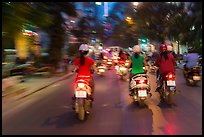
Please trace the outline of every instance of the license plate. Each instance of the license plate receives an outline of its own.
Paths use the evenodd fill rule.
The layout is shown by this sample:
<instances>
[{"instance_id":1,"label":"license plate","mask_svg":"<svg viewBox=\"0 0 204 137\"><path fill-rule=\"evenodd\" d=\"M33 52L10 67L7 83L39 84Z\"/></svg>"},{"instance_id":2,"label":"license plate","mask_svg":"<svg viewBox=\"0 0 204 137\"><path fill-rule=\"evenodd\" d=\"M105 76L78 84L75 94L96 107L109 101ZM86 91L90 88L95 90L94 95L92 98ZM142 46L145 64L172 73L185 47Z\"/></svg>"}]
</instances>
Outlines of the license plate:
<instances>
[{"instance_id":1,"label":"license plate","mask_svg":"<svg viewBox=\"0 0 204 137\"><path fill-rule=\"evenodd\" d=\"M202 78L199 76L193 76L193 80L200 80Z\"/></svg>"},{"instance_id":2,"label":"license plate","mask_svg":"<svg viewBox=\"0 0 204 137\"><path fill-rule=\"evenodd\" d=\"M138 96L141 97L146 97L147 95L147 91L145 90L138 90Z\"/></svg>"},{"instance_id":3,"label":"license plate","mask_svg":"<svg viewBox=\"0 0 204 137\"><path fill-rule=\"evenodd\" d=\"M99 72L105 72L105 70L103 69L99 69Z\"/></svg>"},{"instance_id":4,"label":"license plate","mask_svg":"<svg viewBox=\"0 0 204 137\"><path fill-rule=\"evenodd\" d=\"M170 80L168 81L167 82L167 86L176 86L175 81Z\"/></svg>"},{"instance_id":5,"label":"license plate","mask_svg":"<svg viewBox=\"0 0 204 137\"><path fill-rule=\"evenodd\" d=\"M112 64L112 62L107 62L107 64Z\"/></svg>"},{"instance_id":6,"label":"license plate","mask_svg":"<svg viewBox=\"0 0 204 137\"><path fill-rule=\"evenodd\" d=\"M86 98L87 96L87 95L86 91L76 91L75 93L75 97L78 98Z\"/></svg>"},{"instance_id":7,"label":"license plate","mask_svg":"<svg viewBox=\"0 0 204 137\"><path fill-rule=\"evenodd\" d=\"M120 68L121 71L126 71L126 68Z\"/></svg>"}]
</instances>

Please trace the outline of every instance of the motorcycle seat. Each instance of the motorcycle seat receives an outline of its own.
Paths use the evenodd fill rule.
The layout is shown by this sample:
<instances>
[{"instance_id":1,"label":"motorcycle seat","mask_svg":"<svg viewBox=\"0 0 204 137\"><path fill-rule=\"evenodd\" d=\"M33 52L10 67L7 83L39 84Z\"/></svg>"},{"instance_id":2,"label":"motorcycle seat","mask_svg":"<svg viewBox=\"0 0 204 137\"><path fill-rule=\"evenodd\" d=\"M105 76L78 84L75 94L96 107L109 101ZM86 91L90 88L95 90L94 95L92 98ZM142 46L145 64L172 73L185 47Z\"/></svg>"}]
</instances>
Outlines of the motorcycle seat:
<instances>
[{"instance_id":1,"label":"motorcycle seat","mask_svg":"<svg viewBox=\"0 0 204 137\"><path fill-rule=\"evenodd\" d=\"M133 79L135 79L139 77L143 77L148 78L148 75L144 73L138 73L140 74L136 74L131 77L131 81Z\"/></svg>"}]
</instances>

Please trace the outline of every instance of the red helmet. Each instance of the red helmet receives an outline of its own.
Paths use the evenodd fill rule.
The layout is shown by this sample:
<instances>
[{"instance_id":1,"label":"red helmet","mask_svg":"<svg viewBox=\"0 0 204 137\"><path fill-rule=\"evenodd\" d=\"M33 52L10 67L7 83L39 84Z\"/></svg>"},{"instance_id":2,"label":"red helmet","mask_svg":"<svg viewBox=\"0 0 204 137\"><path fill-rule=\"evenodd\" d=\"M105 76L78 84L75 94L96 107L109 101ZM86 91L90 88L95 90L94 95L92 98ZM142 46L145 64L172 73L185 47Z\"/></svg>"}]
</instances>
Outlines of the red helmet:
<instances>
[{"instance_id":1,"label":"red helmet","mask_svg":"<svg viewBox=\"0 0 204 137\"><path fill-rule=\"evenodd\" d=\"M165 44L161 44L160 47L160 51L163 52L167 50L167 46Z\"/></svg>"}]
</instances>

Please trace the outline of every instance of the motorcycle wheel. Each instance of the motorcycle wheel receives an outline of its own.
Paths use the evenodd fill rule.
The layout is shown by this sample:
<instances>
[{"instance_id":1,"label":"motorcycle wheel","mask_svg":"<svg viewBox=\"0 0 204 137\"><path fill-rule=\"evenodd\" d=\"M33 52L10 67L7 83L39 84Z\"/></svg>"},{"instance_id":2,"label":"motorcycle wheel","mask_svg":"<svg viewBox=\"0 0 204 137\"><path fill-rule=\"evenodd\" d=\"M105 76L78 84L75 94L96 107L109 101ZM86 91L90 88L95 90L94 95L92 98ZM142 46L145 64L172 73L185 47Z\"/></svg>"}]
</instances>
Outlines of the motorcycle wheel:
<instances>
[{"instance_id":1,"label":"motorcycle wheel","mask_svg":"<svg viewBox=\"0 0 204 137\"><path fill-rule=\"evenodd\" d=\"M79 100L82 101L82 102L77 102L79 103L78 106L78 114L77 115L79 120L84 120L85 118L85 108L84 110L83 100Z\"/></svg>"},{"instance_id":2,"label":"motorcycle wheel","mask_svg":"<svg viewBox=\"0 0 204 137\"><path fill-rule=\"evenodd\" d=\"M99 75L104 76L104 73L103 72Z\"/></svg>"},{"instance_id":3,"label":"motorcycle wheel","mask_svg":"<svg viewBox=\"0 0 204 137\"><path fill-rule=\"evenodd\" d=\"M120 79L123 80L123 75L122 76L121 74Z\"/></svg>"},{"instance_id":4,"label":"motorcycle wheel","mask_svg":"<svg viewBox=\"0 0 204 137\"><path fill-rule=\"evenodd\" d=\"M170 94L166 94L167 90L166 92L166 86L163 82L162 90L160 95L161 99L162 100L168 104L169 105L171 105L172 101L171 94L169 93Z\"/></svg>"},{"instance_id":5,"label":"motorcycle wheel","mask_svg":"<svg viewBox=\"0 0 204 137\"><path fill-rule=\"evenodd\" d=\"M186 80L186 85L189 86L196 86L197 84L197 82L192 80L192 82L190 82L190 81L187 77Z\"/></svg>"},{"instance_id":6,"label":"motorcycle wheel","mask_svg":"<svg viewBox=\"0 0 204 137\"><path fill-rule=\"evenodd\" d=\"M90 111L91 103L88 99L85 99L84 102L84 110L86 111Z\"/></svg>"},{"instance_id":7,"label":"motorcycle wheel","mask_svg":"<svg viewBox=\"0 0 204 137\"><path fill-rule=\"evenodd\" d=\"M146 106L145 101L146 100L139 100L138 103L139 107L145 107Z\"/></svg>"},{"instance_id":8,"label":"motorcycle wheel","mask_svg":"<svg viewBox=\"0 0 204 137\"><path fill-rule=\"evenodd\" d=\"M83 106L80 106L78 112L78 119L80 120L84 120L85 118L85 111Z\"/></svg>"},{"instance_id":9,"label":"motorcycle wheel","mask_svg":"<svg viewBox=\"0 0 204 137\"><path fill-rule=\"evenodd\" d=\"M167 104L170 105L172 104L172 101L171 94L167 94L169 95L166 95L164 99Z\"/></svg>"}]
</instances>

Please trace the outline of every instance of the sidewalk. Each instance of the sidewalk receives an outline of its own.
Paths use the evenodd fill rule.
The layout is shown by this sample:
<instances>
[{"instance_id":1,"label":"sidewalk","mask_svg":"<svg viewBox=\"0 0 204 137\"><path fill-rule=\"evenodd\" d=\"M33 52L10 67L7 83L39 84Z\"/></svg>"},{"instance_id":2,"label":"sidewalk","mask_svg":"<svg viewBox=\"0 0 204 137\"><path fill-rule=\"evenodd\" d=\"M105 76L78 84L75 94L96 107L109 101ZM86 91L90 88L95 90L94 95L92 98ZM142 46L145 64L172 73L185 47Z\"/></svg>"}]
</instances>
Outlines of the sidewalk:
<instances>
[{"instance_id":1,"label":"sidewalk","mask_svg":"<svg viewBox=\"0 0 204 137\"><path fill-rule=\"evenodd\" d=\"M2 98L5 97L14 96L15 100L22 98L40 90L49 86L57 82L65 79L68 78L74 74L70 73L66 73L68 74L63 73L59 73L49 78L42 77L40 76L28 78L25 82L22 82L14 85L8 88L4 91L2 93Z\"/></svg>"}]
</instances>

